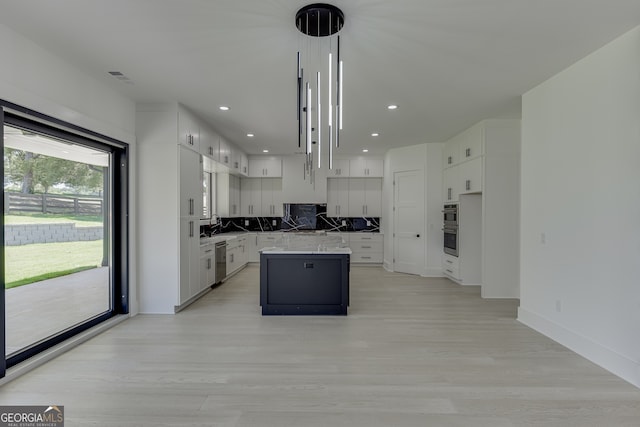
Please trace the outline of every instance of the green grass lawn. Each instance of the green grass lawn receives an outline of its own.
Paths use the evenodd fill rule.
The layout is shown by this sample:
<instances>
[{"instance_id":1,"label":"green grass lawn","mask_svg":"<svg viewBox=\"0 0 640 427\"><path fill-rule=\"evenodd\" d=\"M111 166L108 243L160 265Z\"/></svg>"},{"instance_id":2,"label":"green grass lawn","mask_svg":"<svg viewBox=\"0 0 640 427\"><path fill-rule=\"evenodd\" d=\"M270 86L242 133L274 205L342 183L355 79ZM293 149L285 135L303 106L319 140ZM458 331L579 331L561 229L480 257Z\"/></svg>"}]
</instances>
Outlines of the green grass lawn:
<instances>
[{"instance_id":1,"label":"green grass lawn","mask_svg":"<svg viewBox=\"0 0 640 427\"><path fill-rule=\"evenodd\" d=\"M85 241L33 244L18 246L5 246L5 288L19 286L48 278L55 277L73 272L96 267L101 265L103 256L103 240L96 241Z\"/></svg>"}]
</instances>

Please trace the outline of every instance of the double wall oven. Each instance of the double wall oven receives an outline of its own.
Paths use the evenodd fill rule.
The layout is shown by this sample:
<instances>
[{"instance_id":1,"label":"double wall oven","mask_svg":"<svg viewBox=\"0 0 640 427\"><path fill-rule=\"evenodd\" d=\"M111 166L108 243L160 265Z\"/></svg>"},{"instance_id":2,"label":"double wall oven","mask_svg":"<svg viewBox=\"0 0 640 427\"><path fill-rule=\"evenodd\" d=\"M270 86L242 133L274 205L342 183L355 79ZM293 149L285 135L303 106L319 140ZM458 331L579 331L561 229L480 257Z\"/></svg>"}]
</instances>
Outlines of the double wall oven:
<instances>
[{"instance_id":1,"label":"double wall oven","mask_svg":"<svg viewBox=\"0 0 640 427\"><path fill-rule=\"evenodd\" d=\"M453 256L458 256L458 204L444 204L443 214L444 252Z\"/></svg>"}]
</instances>

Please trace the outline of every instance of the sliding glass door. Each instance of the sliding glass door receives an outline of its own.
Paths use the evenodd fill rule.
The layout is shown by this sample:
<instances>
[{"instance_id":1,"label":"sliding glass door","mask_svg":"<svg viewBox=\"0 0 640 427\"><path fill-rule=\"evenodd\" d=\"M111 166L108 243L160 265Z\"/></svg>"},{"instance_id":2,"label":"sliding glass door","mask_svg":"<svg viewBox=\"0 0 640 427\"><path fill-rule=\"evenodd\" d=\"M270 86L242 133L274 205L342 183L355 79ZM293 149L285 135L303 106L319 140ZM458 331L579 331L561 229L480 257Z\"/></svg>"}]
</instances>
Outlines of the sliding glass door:
<instances>
[{"instance_id":1,"label":"sliding glass door","mask_svg":"<svg viewBox=\"0 0 640 427\"><path fill-rule=\"evenodd\" d=\"M126 147L92 138L54 122L49 123L5 112L3 125L3 250L4 320L3 324L5 363L9 367L114 315L127 311L126 280Z\"/></svg>"}]
</instances>

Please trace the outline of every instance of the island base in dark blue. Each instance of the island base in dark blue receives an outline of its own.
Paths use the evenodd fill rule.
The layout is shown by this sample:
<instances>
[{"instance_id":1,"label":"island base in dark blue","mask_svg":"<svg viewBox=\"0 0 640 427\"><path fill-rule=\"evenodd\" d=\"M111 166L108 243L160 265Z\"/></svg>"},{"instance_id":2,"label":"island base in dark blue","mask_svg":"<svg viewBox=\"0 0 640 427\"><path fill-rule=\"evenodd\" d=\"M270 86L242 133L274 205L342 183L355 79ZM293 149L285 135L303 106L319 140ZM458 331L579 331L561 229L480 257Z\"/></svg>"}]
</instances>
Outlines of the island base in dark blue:
<instances>
[{"instance_id":1,"label":"island base in dark blue","mask_svg":"<svg viewBox=\"0 0 640 427\"><path fill-rule=\"evenodd\" d=\"M261 254L260 263L260 301L263 315L347 315L347 310L349 303L349 281L350 255L341 253L313 254L285 253L272 253L266 252Z\"/></svg>"}]
</instances>

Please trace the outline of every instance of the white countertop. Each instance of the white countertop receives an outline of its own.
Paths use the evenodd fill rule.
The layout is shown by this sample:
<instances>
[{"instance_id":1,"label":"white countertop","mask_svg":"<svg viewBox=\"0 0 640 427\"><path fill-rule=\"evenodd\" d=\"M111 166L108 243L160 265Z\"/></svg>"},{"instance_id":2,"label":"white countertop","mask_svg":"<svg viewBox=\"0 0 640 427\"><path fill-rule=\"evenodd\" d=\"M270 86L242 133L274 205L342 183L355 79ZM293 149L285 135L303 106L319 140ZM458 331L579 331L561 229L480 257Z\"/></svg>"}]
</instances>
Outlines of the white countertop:
<instances>
[{"instance_id":1,"label":"white countertop","mask_svg":"<svg viewBox=\"0 0 640 427\"><path fill-rule=\"evenodd\" d=\"M260 249L260 253L277 254L308 254L312 255L323 254L352 254L351 248L336 247L320 248L319 250L318 248L312 249L313 248L304 249L300 248L290 249L282 247L268 247Z\"/></svg>"}]
</instances>

